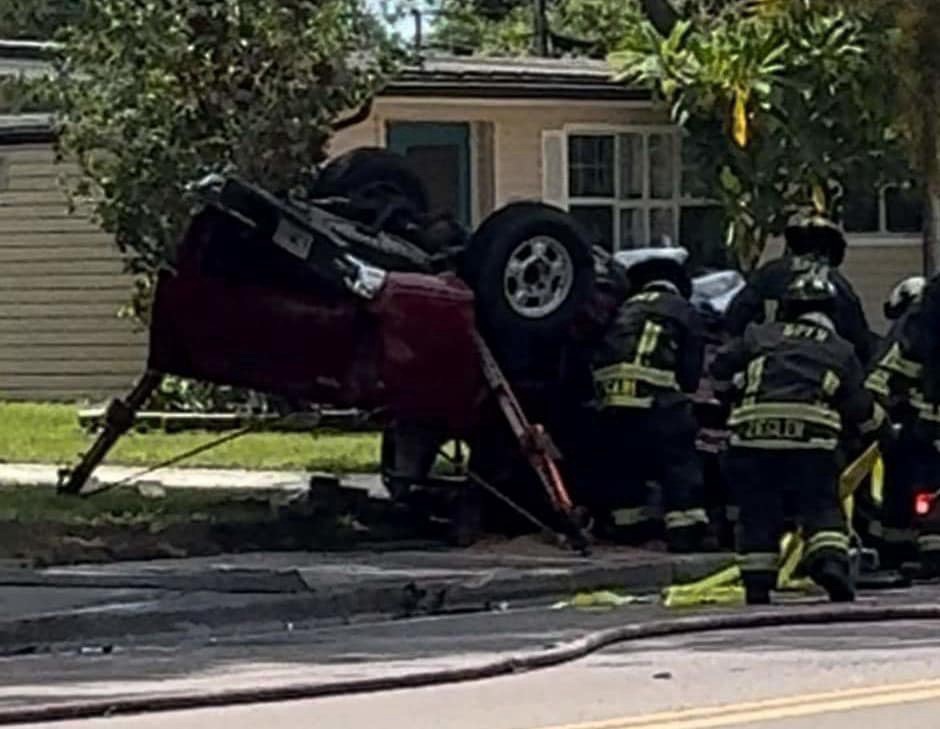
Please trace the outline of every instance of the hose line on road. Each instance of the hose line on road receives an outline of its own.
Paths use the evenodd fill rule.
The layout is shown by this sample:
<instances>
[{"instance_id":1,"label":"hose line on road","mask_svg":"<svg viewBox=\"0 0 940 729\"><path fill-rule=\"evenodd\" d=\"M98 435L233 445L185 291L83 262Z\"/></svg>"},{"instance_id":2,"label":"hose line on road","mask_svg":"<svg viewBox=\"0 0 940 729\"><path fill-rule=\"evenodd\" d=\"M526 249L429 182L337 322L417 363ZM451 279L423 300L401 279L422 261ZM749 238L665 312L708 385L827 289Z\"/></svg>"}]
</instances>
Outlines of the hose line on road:
<instances>
[{"instance_id":1,"label":"hose line on road","mask_svg":"<svg viewBox=\"0 0 940 729\"><path fill-rule=\"evenodd\" d=\"M926 620L940 620L940 604L898 606L818 606L687 617L630 624L594 632L551 648L521 653L472 666L397 675L329 682L293 684L269 687L172 694L151 697L135 696L106 700L94 700L18 708L0 709L0 725L9 725L212 708L290 701L392 690L424 687L492 678L555 666L578 659L615 644L651 638L708 632L796 626Z\"/></svg>"}]
</instances>

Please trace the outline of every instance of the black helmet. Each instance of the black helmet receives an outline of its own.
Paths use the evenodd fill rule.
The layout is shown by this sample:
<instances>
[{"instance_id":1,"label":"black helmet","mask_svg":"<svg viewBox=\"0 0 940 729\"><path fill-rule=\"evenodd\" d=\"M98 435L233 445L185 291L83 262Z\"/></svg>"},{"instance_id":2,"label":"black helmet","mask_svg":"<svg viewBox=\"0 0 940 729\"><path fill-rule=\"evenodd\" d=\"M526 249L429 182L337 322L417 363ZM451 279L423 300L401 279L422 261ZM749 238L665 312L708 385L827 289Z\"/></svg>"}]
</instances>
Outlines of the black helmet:
<instances>
[{"instance_id":1,"label":"black helmet","mask_svg":"<svg viewBox=\"0 0 940 729\"><path fill-rule=\"evenodd\" d=\"M892 290L883 308L885 316L888 320L897 320L906 312L912 303L920 299L926 284L926 279L922 276L911 276L900 281Z\"/></svg>"},{"instance_id":2,"label":"black helmet","mask_svg":"<svg viewBox=\"0 0 940 729\"><path fill-rule=\"evenodd\" d=\"M616 253L614 257L626 270L632 289L637 290L656 282L662 282L673 285L681 296L688 299L692 292L691 280L685 268L684 264L688 257L688 251L681 247L649 247Z\"/></svg>"},{"instance_id":3,"label":"black helmet","mask_svg":"<svg viewBox=\"0 0 940 729\"><path fill-rule=\"evenodd\" d=\"M840 266L844 259L847 243L841 228L825 216L816 214L808 216L800 216L784 229L784 234L787 247L795 255L823 255L831 266Z\"/></svg>"},{"instance_id":4,"label":"black helmet","mask_svg":"<svg viewBox=\"0 0 940 729\"><path fill-rule=\"evenodd\" d=\"M817 312L827 314L832 314L837 293L835 287L829 279L827 267L819 266L795 278L788 288L781 302L783 318L791 320L810 312Z\"/></svg>"}]
</instances>

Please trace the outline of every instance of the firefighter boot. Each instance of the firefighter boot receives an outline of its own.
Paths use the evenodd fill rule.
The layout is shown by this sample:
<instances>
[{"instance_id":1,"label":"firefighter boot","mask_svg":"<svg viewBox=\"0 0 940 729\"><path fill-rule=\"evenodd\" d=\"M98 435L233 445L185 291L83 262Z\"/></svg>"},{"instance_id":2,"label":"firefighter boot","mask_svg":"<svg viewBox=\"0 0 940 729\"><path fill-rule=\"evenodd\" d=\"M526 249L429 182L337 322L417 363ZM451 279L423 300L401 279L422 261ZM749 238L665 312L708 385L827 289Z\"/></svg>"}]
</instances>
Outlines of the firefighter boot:
<instances>
[{"instance_id":1,"label":"firefighter boot","mask_svg":"<svg viewBox=\"0 0 940 729\"><path fill-rule=\"evenodd\" d=\"M924 534L920 534L917 541L919 566L914 575L915 579L928 580L934 580L940 577L940 535L928 533Z\"/></svg>"},{"instance_id":2,"label":"firefighter boot","mask_svg":"<svg viewBox=\"0 0 940 729\"><path fill-rule=\"evenodd\" d=\"M767 572L753 573L743 572L742 579L745 590L746 605L767 605L771 604L771 591L774 587L776 582L776 573Z\"/></svg>"},{"instance_id":3,"label":"firefighter boot","mask_svg":"<svg viewBox=\"0 0 940 729\"><path fill-rule=\"evenodd\" d=\"M812 580L826 591L831 602L842 603L855 601L855 589L848 560L840 556L826 556L815 560L808 569L808 573Z\"/></svg>"}]
</instances>

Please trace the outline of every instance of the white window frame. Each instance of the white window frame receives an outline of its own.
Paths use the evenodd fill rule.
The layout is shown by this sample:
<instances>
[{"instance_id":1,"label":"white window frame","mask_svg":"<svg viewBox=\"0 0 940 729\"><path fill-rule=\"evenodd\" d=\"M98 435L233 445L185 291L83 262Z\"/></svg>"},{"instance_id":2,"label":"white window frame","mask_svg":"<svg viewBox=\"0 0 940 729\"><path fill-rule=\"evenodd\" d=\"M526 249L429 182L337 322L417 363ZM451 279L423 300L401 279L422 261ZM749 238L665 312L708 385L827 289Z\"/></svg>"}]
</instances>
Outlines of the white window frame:
<instances>
[{"instance_id":1,"label":"white window frame","mask_svg":"<svg viewBox=\"0 0 940 729\"><path fill-rule=\"evenodd\" d=\"M715 205L714 201L704 198L697 198L684 195L682 188L682 131L678 126L670 124L619 125L573 124L562 127L565 152L564 157L565 175L562 204L567 210L572 206L610 206L613 212L613 251L621 250L621 234L620 215L623 210L643 210L645 241L651 240L651 210L668 209L672 212L675 227L673 244L678 245L681 211L683 207L701 207ZM614 140L614 192L612 197L586 197L570 195L570 163L567 152L571 136L612 136ZM651 135L669 135L673 137L673 190L670 198L650 198L650 167L649 140ZM641 160L642 164L642 193L640 198L621 198L620 150L621 135L638 134L643 139Z\"/></svg>"},{"instance_id":2,"label":"white window frame","mask_svg":"<svg viewBox=\"0 0 940 729\"><path fill-rule=\"evenodd\" d=\"M900 232L888 231L887 226L887 209L886 190L901 185L894 183L881 186L878 192L878 230L872 231L846 231L846 235L853 245L858 244L863 246L878 247L921 245L923 238L921 233Z\"/></svg>"}]
</instances>

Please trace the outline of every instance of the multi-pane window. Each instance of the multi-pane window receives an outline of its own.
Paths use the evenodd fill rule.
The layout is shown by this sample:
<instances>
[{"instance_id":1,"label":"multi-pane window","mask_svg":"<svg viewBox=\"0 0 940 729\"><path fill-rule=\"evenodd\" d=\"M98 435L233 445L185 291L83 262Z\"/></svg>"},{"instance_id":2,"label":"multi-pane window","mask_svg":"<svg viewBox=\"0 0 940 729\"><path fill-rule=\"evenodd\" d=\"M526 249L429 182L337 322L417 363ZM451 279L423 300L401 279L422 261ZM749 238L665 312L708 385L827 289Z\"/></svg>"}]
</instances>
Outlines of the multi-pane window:
<instances>
[{"instance_id":1,"label":"multi-pane window","mask_svg":"<svg viewBox=\"0 0 940 729\"><path fill-rule=\"evenodd\" d=\"M586 225L596 241L614 250L647 246L684 244L695 254L714 249L722 256L722 219L714 205L709 202L693 167L682 155L679 131L673 127L650 127L618 132L598 132L572 133L568 135L568 202L570 211Z\"/></svg>"},{"instance_id":2,"label":"multi-pane window","mask_svg":"<svg viewBox=\"0 0 940 729\"><path fill-rule=\"evenodd\" d=\"M887 185L880 188L857 188L847 186L842 214L842 222L846 232L862 234L903 234L914 235L922 232L924 223L923 212L923 192L919 186L913 184Z\"/></svg>"}]
</instances>

